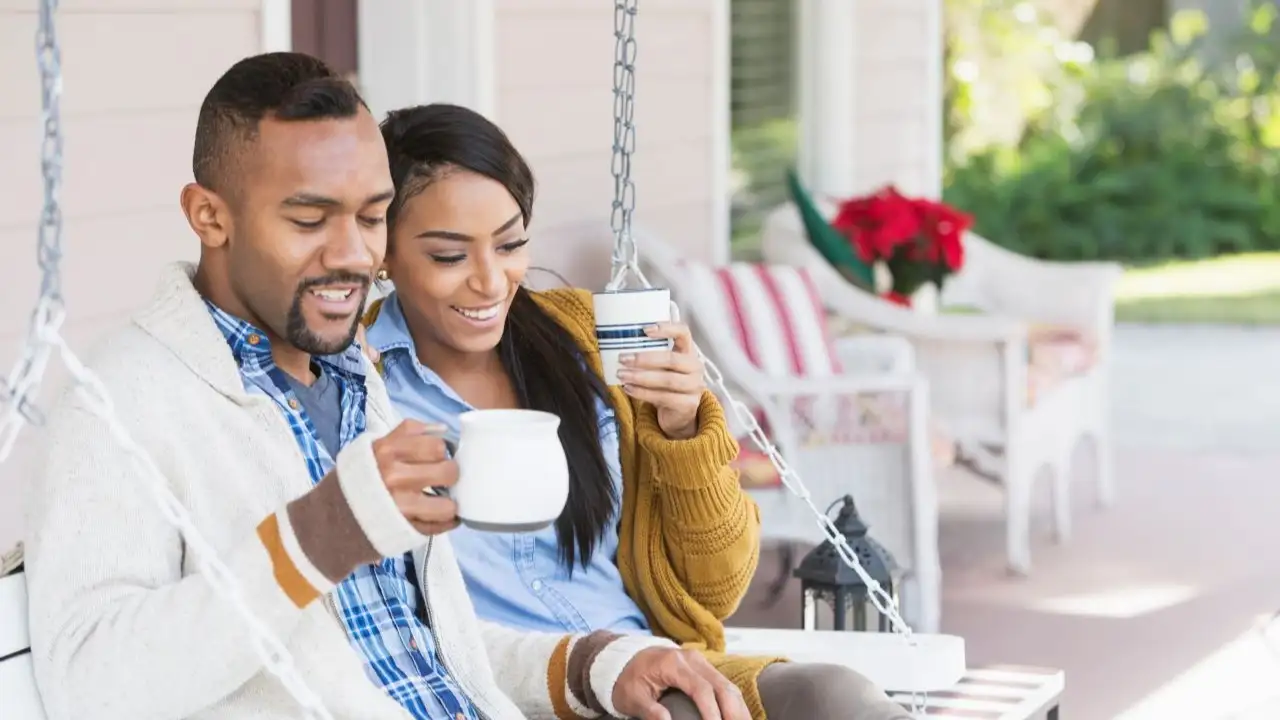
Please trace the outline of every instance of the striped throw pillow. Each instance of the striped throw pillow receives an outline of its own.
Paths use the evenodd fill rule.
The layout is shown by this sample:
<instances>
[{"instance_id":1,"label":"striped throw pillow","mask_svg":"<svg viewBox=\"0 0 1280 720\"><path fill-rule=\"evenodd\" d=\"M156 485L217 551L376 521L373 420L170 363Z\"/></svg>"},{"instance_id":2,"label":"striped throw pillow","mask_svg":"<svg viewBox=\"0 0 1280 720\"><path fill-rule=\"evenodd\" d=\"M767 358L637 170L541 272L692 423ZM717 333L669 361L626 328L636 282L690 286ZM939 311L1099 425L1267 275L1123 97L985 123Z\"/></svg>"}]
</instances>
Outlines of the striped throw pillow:
<instances>
[{"instance_id":1,"label":"striped throw pillow","mask_svg":"<svg viewBox=\"0 0 1280 720\"><path fill-rule=\"evenodd\" d=\"M734 263L720 268L688 265L689 281L714 288L710 321L727 324L748 360L768 376L810 379L839 376L843 371L828 328L827 317L812 279L803 268L755 263ZM907 435L906 397L899 393L884 393L875 395L806 397L795 400L792 419L805 444L903 443ZM754 448L744 447L744 453L754 454Z\"/></svg>"}]
</instances>

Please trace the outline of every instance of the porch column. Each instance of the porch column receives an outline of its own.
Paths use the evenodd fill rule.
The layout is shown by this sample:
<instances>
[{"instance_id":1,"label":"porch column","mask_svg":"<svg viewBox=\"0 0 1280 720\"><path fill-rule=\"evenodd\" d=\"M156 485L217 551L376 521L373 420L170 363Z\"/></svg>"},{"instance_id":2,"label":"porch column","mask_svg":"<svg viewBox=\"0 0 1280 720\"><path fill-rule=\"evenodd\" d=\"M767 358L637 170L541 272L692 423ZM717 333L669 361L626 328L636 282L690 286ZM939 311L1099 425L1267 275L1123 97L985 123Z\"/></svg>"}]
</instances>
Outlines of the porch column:
<instances>
[{"instance_id":1,"label":"porch column","mask_svg":"<svg viewBox=\"0 0 1280 720\"><path fill-rule=\"evenodd\" d=\"M928 63L924 92L927 99L926 107L925 142L927 149L922 194L928 197L940 198L943 190L944 142L945 34L943 21L945 0L926 0L926 31L925 35Z\"/></svg>"},{"instance_id":2,"label":"porch column","mask_svg":"<svg viewBox=\"0 0 1280 720\"><path fill-rule=\"evenodd\" d=\"M390 110L429 102L449 102L468 107L494 120L495 110L494 0L360 0L358 13L360 79L364 97L379 120Z\"/></svg>"},{"instance_id":3,"label":"porch column","mask_svg":"<svg viewBox=\"0 0 1280 720\"><path fill-rule=\"evenodd\" d=\"M802 179L814 193L847 196L856 192L856 88L854 83L857 60L856 37L858 33L856 0L799 0L799 107L800 142L798 167Z\"/></svg>"}]
</instances>

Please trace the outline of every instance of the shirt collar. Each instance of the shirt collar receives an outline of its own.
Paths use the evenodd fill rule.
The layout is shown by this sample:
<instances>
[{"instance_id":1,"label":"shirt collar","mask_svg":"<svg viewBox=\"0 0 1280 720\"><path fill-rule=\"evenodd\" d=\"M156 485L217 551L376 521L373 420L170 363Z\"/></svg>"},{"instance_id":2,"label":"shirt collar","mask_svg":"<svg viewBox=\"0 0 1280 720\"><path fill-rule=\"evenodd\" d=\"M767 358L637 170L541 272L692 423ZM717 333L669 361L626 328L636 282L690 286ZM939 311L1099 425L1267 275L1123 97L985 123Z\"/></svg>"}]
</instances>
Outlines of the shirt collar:
<instances>
[{"instance_id":1,"label":"shirt collar","mask_svg":"<svg viewBox=\"0 0 1280 720\"><path fill-rule=\"evenodd\" d=\"M373 324L366 329L366 341L380 354L393 350L402 349L414 354L414 344L396 292L392 291L384 299L380 310Z\"/></svg>"},{"instance_id":2,"label":"shirt collar","mask_svg":"<svg viewBox=\"0 0 1280 720\"><path fill-rule=\"evenodd\" d=\"M418 360L416 346L408 328L401 304L396 293L393 291L387 295L373 324L366 328L366 341L381 355L385 357L394 352L399 353L411 366L418 379L427 386L434 388L462 406L471 409L470 405L464 400L432 369L424 365Z\"/></svg>"},{"instance_id":3,"label":"shirt collar","mask_svg":"<svg viewBox=\"0 0 1280 720\"><path fill-rule=\"evenodd\" d=\"M270 342L266 334L256 326L227 312L206 299L205 303L217 326L226 340L237 366L242 370L248 367L273 365ZM348 348L340 353L324 356L315 356L317 361L348 373L361 377L366 376L362 356L362 350L358 342L353 342Z\"/></svg>"}]
</instances>

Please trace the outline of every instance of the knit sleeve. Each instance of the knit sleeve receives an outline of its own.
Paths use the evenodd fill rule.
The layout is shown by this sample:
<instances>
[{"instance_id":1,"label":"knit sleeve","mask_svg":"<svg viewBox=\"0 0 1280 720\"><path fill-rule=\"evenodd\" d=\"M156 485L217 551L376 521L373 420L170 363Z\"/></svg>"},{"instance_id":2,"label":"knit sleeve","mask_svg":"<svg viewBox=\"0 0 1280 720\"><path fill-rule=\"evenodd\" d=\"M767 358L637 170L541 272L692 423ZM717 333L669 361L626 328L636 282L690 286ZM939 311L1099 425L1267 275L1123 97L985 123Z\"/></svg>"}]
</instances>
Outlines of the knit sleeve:
<instances>
[{"instance_id":1,"label":"knit sleeve","mask_svg":"<svg viewBox=\"0 0 1280 720\"><path fill-rule=\"evenodd\" d=\"M669 440L658 426L655 407L647 403L635 402L638 444L652 466L661 497L663 539L674 570L691 597L722 621L734 612L745 595L759 560L760 518L758 507L741 488L738 472L731 465L739 449L729 430L722 406L711 392L704 392L698 413L698 432L692 439Z\"/></svg>"},{"instance_id":2,"label":"knit sleeve","mask_svg":"<svg viewBox=\"0 0 1280 720\"><path fill-rule=\"evenodd\" d=\"M497 684L527 717L533 720L544 718L569 720L620 716L613 703L614 688L628 663L642 650L653 647L676 647L670 640L646 635L623 635L602 631L581 635L561 635L518 630L482 620L481 631Z\"/></svg>"}]
</instances>

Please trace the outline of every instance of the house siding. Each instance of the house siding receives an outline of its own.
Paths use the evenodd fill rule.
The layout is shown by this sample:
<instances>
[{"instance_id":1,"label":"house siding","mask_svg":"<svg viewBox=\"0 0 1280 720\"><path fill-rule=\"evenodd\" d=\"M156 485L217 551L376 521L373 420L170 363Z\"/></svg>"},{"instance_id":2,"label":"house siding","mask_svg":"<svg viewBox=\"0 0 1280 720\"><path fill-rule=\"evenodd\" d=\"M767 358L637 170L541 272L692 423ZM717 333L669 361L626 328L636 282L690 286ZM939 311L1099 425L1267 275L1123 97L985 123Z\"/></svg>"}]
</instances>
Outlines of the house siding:
<instances>
[{"instance_id":1,"label":"house siding","mask_svg":"<svg viewBox=\"0 0 1280 720\"><path fill-rule=\"evenodd\" d=\"M494 117L529 161L539 184L532 231L535 264L555 270L574 284L597 288L607 281L612 240L609 225L614 184L610 171L613 133L614 4L597 0L497 0L495 4L496 89ZM725 239L715 237L717 204L713 198L717 158L713 122L717 115L713 56L717 0L645 0L636 19L637 60L635 121L637 132L633 169L636 187L635 227L700 258L713 258Z\"/></svg>"},{"instance_id":2,"label":"house siding","mask_svg":"<svg viewBox=\"0 0 1280 720\"><path fill-rule=\"evenodd\" d=\"M869 192L891 182L907 193L937 194L937 179L932 177L936 154L941 152L939 136L935 138L931 118L942 98L931 95L931 63L937 59L937 49L929 44L941 40L930 36L930 5L939 0L861 0L857 4L857 27L854 34L857 59L853 80L856 90L855 186L859 192Z\"/></svg>"},{"instance_id":3,"label":"house siding","mask_svg":"<svg viewBox=\"0 0 1280 720\"><path fill-rule=\"evenodd\" d=\"M64 75L62 111L65 154L63 182L64 232L63 286L69 312L63 330L73 349L81 351L150 296L160 267L173 259L195 259L199 247L178 207L179 188L189 180L194 126L199 104L210 85L234 61L261 49L260 0L61 0L58 21ZM40 88L33 46L38 17L36 0L0 0L0 154L5 172L0 173L0 245L10 274L0 286L0 344L5 372L17 358L40 284L35 252L37 220L43 200L39 161ZM12 544L21 534L24 488L35 471L43 443L40 429L25 429L13 456L0 465L0 549ZM55 360L40 395L47 406L66 374Z\"/></svg>"}]
</instances>

